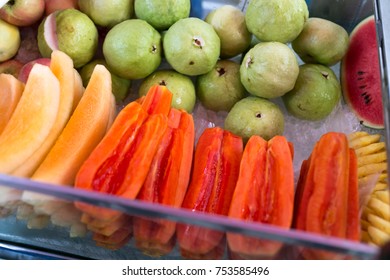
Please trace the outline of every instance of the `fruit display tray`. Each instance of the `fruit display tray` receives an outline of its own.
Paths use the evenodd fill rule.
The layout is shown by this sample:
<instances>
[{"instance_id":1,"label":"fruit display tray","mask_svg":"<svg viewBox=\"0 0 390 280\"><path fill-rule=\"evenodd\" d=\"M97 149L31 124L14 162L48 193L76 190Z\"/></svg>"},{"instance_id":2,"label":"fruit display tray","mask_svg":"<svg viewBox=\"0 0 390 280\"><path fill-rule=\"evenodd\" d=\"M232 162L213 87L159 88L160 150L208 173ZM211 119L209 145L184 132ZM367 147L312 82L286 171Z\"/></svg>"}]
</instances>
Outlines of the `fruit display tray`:
<instances>
[{"instance_id":1,"label":"fruit display tray","mask_svg":"<svg viewBox=\"0 0 390 280\"><path fill-rule=\"evenodd\" d=\"M380 248L365 244L293 230L286 230L273 226L227 219L227 217L197 213L181 209L176 209L149 203L75 189L65 186L55 186L0 174L0 184L2 188L16 192L27 191L41 193L55 198L59 201L72 203L78 201L121 211L129 217L141 217L166 220L179 223L191 224L223 232L231 232L261 239L265 244L278 242L283 245L277 255L272 256L273 259L300 259L302 248L331 252L338 259L373 259L378 255ZM183 257L177 244L172 244L173 249L163 255L156 255L146 251L139 250L132 237L122 246L114 251L97 245L91 233L87 232L85 236L70 236L73 234L78 235L77 229L72 229L67 225L61 226L50 223L41 229L30 229L26 221L19 219L16 214L0 218L0 258L27 259L182 259ZM342 26L349 32L363 19L372 14L376 15L379 40L379 49L382 71L385 107L388 108L389 98L388 78L390 74L387 67L390 63L386 46L390 46L390 30L384 28L390 24L390 19L382 16L390 11L390 3L386 0L367 1L363 0L307 0L310 16L326 18ZM364 130L382 135L384 139L390 139L389 111L386 110L386 129L380 131L366 128L360 125L354 114L345 106L339 106L326 121L316 122L305 122L287 117L285 135L294 144L296 151L294 158L295 174L297 178L301 161L307 157L313 145L321 135L331 130L349 133L358 130ZM193 113L196 129L196 138L207 127L222 126L225 114L210 112L197 103ZM195 16L203 17L211 10L226 3L245 10L250 0L204 0L199 2L202 9L194 9ZM240 257L232 255L225 246L216 258L232 259ZM340 70L338 64L331 68L338 74ZM138 84L134 82L132 91L136 92Z\"/></svg>"}]
</instances>

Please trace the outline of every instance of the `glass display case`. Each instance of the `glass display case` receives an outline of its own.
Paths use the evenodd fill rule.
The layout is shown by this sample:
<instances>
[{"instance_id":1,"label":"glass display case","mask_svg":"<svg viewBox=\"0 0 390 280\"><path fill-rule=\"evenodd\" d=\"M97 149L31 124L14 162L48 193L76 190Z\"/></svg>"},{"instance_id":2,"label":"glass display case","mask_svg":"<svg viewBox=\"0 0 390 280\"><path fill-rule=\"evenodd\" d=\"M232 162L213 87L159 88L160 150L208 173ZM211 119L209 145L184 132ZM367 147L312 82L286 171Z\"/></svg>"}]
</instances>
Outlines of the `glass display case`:
<instances>
[{"instance_id":1,"label":"glass display case","mask_svg":"<svg viewBox=\"0 0 390 280\"><path fill-rule=\"evenodd\" d=\"M357 242L263 224L236 220L223 216L213 215L134 200L73 188L69 186L60 186L37 182L27 179L0 174L0 259L178 259L302 259L309 258L342 259L376 259L381 248L361 242ZM388 62L387 51L389 37L387 19L382 16L390 11L389 1L337 0L307 0L310 17L323 17L343 26L349 33L363 19L371 15L376 14L380 58L383 82L383 95L386 111L386 130L374 130L363 127L346 108L342 108L332 116L332 120L318 124L310 124L298 131L300 124L292 120L287 120L287 127L291 122L291 129L285 131L291 142L295 142L301 133L312 134L311 139L318 139L319 135L335 128L349 133L355 130L365 130L381 134L384 140L389 137L388 94ZM88 229L81 221L89 218L82 215L75 207L75 202L89 204L116 215L112 223L101 224L90 221ZM224 4L229 4L245 11L249 1L243 0L220 0L204 1L192 1L192 16L205 17L208 12ZM199 132L208 126L219 126L225 115L207 111L198 104L194 111L195 124ZM56 208L55 214L49 216L33 212L29 206L19 200L23 192L36 193L45 206ZM228 243L231 238L237 238L263 248L260 252L250 256L233 251ZM197 239L187 243L174 234L179 227L199 233ZM308 151L301 152L297 150L298 158L295 168L299 170L300 164L299 159L307 156ZM341 66L337 64L331 68L338 74ZM308 143L302 142L296 145L298 149ZM149 242L153 236L155 241Z\"/></svg>"}]
</instances>

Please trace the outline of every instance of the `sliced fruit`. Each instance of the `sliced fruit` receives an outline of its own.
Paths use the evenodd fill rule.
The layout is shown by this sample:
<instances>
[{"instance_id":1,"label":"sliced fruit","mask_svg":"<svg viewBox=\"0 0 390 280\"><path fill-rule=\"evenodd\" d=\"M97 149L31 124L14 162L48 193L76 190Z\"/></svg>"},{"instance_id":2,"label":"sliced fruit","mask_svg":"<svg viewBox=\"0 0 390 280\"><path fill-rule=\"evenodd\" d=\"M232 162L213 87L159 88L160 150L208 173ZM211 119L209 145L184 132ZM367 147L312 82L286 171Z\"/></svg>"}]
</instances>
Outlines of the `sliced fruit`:
<instances>
[{"instance_id":1,"label":"sliced fruit","mask_svg":"<svg viewBox=\"0 0 390 280\"><path fill-rule=\"evenodd\" d=\"M74 92L73 102L73 106L72 111L74 111L78 104L85 90L84 86L83 85L82 80L80 75L76 69L73 70L74 74L74 87L73 94Z\"/></svg>"},{"instance_id":2,"label":"sliced fruit","mask_svg":"<svg viewBox=\"0 0 390 280\"><path fill-rule=\"evenodd\" d=\"M284 136L275 136L268 142L258 136L253 136L249 140L245 147L240 166L240 173L230 207L229 212L229 217L232 218L274 225L285 228L290 228L293 216L294 192L294 173L291 150L288 142ZM282 245L281 243L247 237L239 234L228 233L227 237L229 249L236 254L246 257L274 256L278 252Z\"/></svg>"},{"instance_id":3,"label":"sliced fruit","mask_svg":"<svg viewBox=\"0 0 390 280\"><path fill-rule=\"evenodd\" d=\"M37 64L33 68L30 74L30 78L17 105L11 118L0 136L0 173L5 173L10 174L19 166L23 164L43 143L51 130L58 112L60 96L60 86L58 80L52 72L49 67Z\"/></svg>"},{"instance_id":4,"label":"sliced fruit","mask_svg":"<svg viewBox=\"0 0 390 280\"><path fill-rule=\"evenodd\" d=\"M298 182L297 191L295 199L294 227L297 229L334 237L343 238L358 241L360 237L359 222L359 205L357 171L357 162L354 150L349 147L348 141L346 135L334 132L330 132L323 135L316 144L309 159L303 164ZM302 254L305 258L326 259L331 259L339 257L336 254L322 251L307 249L303 249Z\"/></svg>"},{"instance_id":5,"label":"sliced fruit","mask_svg":"<svg viewBox=\"0 0 390 280\"><path fill-rule=\"evenodd\" d=\"M74 82L73 63L71 57L60 51L53 51L50 60L50 69L60 82L60 100L58 112L53 126L45 140L35 152L11 174L21 177L30 177L41 163L52 147L68 121L72 113L74 96L73 92L74 88Z\"/></svg>"},{"instance_id":6,"label":"sliced fruit","mask_svg":"<svg viewBox=\"0 0 390 280\"><path fill-rule=\"evenodd\" d=\"M20 73L19 73L17 78L24 83L26 83L31 70L34 64L38 63L43 65L50 66L50 58L38 58L25 64L23 66L20 70Z\"/></svg>"},{"instance_id":7,"label":"sliced fruit","mask_svg":"<svg viewBox=\"0 0 390 280\"><path fill-rule=\"evenodd\" d=\"M0 118L0 136L12 115L16 107L23 92L24 88L24 84L12 75L10 74L0 74L0 113L1 111Z\"/></svg>"},{"instance_id":8,"label":"sliced fruit","mask_svg":"<svg viewBox=\"0 0 390 280\"><path fill-rule=\"evenodd\" d=\"M165 133L157 151L155 155L147 177L136 199L152 202L174 207L180 207L183 201L189 183L194 145L195 131L192 116L184 111L180 111L172 108L168 119L169 127ZM176 227L176 222L160 219L134 218L133 229L137 247L141 250L149 255L162 255L167 253L172 249L174 244L173 239Z\"/></svg>"},{"instance_id":9,"label":"sliced fruit","mask_svg":"<svg viewBox=\"0 0 390 280\"><path fill-rule=\"evenodd\" d=\"M23 66L23 63L15 59L11 59L0 63L0 73L9 74L13 75L16 78L18 78L19 74L20 71Z\"/></svg>"},{"instance_id":10,"label":"sliced fruit","mask_svg":"<svg viewBox=\"0 0 390 280\"><path fill-rule=\"evenodd\" d=\"M60 136L51 150L45 159L33 175L31 179L52 183L66 185L73 185L77 172L82 164L105 135L112 105L112 98L110 74L104 66L96 66L89 85L86 89L79 103Z\"/></svg>"},{"instance_id":11,"label":"sliced fruit","mask_svg":"<svg viewBox=\"0 0 390 280\"><path fill-rule=\"evenodd\" d=\"M350 35L350 45L341 63L341 82L344 98L346 102L356 114L363 125L374 128L383 129L384 125L382 94L381 88L382 84L379 62L376 28L376 24L374 16L372 15L361 22L356 26Z\"/></svg>"},{"instance_id":12,"label":"sliced fruit","mask_svg":"<svg viewBox=\"0 0 390 280\"><path fill-rule=\"evenodd\" d=\"M194 211L227 216L231 200L239 174L239 167L243 149L243 142L241 138L229 132L218 127L206 129L199 138L196 148L194 158L194 164L190 183L182 207ZM178 224L177 229L177 235L182 256L186 258L207 258L211 255L219 255L221 248L224 244L224 233L219 231L209 229L187 224Z\"/></svg>"},{"instance_id":13,"label":"sliced fruit","mask_svg":"<svg viewBox=\"0 0 390 280\"><path fill-rule=\"evenodd\" d=\"M75 187L117 195L131 199L135 199L145 180L154 156L161 140L168 126L167 117L170 107L172 95L165 87L158 86L151 89L141 104L137 102L131 102L119 113L112 126L105 137L81 167L77 175ZM76 206L84 212L96 218L107 221L117 218L120 213L113 210L101 211L95 206L83 203L76 203Z\"/></svg>"}]
</instances>

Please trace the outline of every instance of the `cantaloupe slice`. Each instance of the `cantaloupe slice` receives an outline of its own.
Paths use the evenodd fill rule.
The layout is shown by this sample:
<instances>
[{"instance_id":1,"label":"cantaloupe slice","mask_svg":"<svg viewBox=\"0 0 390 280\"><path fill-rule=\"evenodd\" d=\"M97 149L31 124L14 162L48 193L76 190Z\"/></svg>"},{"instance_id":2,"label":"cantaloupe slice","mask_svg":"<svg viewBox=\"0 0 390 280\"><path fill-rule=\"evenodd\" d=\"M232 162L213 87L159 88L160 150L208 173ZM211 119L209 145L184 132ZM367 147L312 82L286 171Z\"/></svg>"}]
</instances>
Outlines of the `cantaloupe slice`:
<instances>
[{"instance_id":1,"label":"cantaloupe slice","mask_svg":"<svg viewBox=\"0 0 390 280\"><path fill-rule=\"evenodd\" d=\"M61 185L73 185L76 174L82 164L106 133L107 128L107 124L110 120L110 115L113 109L112 97L111 80L110 72L103 66L100 65L95 67L91 80L86 89L80 101L68 123L45 159L32 176L31 179L39 181ZM25 192L22 197L23 201L33 205L36 211L41 207L46 213L51 214L60 209L56 199L30 192ZM49 207L48 203L52 204L53 208Z\"/></svg>"},{"instance_id":2,"label":"cantaloupe slice","mask_svg":"<svg viewBox=\"0 0 390 280\"><path fill-rule=\"evenodd\" d=\"M54 124L58 112L60 97L60 86L58 80L49 67L38 64L36 64L32 69L24 90L15 110L0 136L0 173L10 174L19 166L23 164L42 144L48 135Z\"/></svg>"},{"instance_id":3,"label":"cantaloupe slice","mask_svg":"<svg viewBox=\"0 0 390 280\"><path fill-rule=\"evenodd\" d=\"M73 95L74 93L73 102L73 106L72 111L74 111L78 104L85 90L85 89L83 85L82 79L79 73L76 69L73 69L74 75L74 86Z\"/></svg>"},{"instance_id":4,"label":"cantaloupe slice","mask_svg":"<svg viewBox=\"0 0 390 280\"><path fill-rule=\"evenodd\" d=\"M12 75L10 74L0 74L0 113L1 111L0 118L0 134L1 134L9 120L17 105L24 89L24 84Z\"/></svg>"},{"instance_id":5,"label":"cantaloupe slice","mask_svg":"<svg viewBox=\"0 0 390 280\"><path fill-rule=\"evenodd\" d=\"M60 82L60 100L58 112L55 122L49 134L41 145L38 150L13 172L12 175L23 177L30 177L34 172L46 156L52 147L68 121L73 110L75 83L74 81L75 77L73 63L72 59L66 54L60 51L54 50L51 55L50 69Z\"/></svg>"}]
</instances>

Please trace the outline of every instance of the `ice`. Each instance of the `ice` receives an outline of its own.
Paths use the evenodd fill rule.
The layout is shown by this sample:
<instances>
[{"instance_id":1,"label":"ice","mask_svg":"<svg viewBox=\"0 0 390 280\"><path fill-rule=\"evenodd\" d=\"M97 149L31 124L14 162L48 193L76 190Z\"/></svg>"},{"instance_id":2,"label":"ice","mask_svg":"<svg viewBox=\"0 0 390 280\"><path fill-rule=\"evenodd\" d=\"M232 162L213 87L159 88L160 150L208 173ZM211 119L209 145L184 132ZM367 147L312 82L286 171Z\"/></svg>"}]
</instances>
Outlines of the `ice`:
<instances>
[{"instance_id":1,"label":"ice","mask_svg":"<svg viewBox=\"0 0 390 280\"><path fill-rule=\"evenodd\" d=\"M302 161L309 157L315 144L320 138L320 137L328 132L339 132L347 134L347 135L355 131L361 130L361 126L359 121L354 114L348 107L348 106L340 102L334 110L326 119L319 121L307 121L298 119L290 115L285 112L285 129L284 134L288 140L294 144L294 163L295 179L298 179L300 169ZM283 110L285 110L283 106Z\"/></svg>"},{"instance_id":2,"label":"ice","mask_svg":"<svg viewBox=\"0 0 390 280\"><path fill-rule=\"evenodd\" d=\"M341 101L339 103L330 115L326 119L319 121L307 121L299 119L288 114L280 98L272 100L275 103L282 109L285 117L285 126L284 135L288 141L292 142L294 146L294 165L295 181L298 179L302 161L308 158L315 144L320 138L323 135L328 132L339 132L347 134L363 129L359 121L349 107ZM194 108L193 115L195 123L196 141L198 140L204 129L217 126L224 128L224 120L227 115L227 112L214 112L206 109L198 102Z\"/></svg>"}]
</instances>

